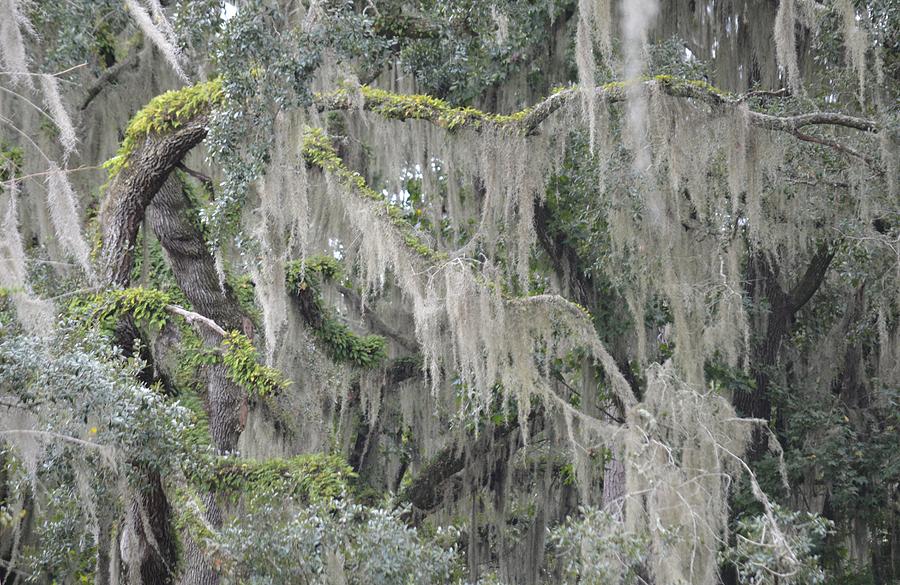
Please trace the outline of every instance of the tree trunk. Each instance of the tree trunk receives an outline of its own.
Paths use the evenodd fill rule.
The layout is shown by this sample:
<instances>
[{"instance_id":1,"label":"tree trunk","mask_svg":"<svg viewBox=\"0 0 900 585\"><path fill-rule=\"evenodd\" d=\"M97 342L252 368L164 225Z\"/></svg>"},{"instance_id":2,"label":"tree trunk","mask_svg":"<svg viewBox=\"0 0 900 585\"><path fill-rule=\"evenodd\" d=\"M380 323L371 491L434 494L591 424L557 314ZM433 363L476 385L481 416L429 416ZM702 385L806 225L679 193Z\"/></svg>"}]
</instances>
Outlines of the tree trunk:
<instances>
[{"instance_id":1,"label":"tree trunk","mask_svg":"<svg viewBox=\"0 0 900 585\"><path fill-rule=\"evenodd\" d=\"M207 248L196 214L179 178L171 174L154 198L147 211L147 222L162 245L177 282L195 311L211 319L227 330L241 330L250 320L241 308L229 286L220 284L214 258ZM206 367L207 383L206 402L209 420L209 428L213 444L219 453L235 452L242 429L241 410L247 399L245 391L229 379L224 365L216 364ZM184 583L214 585L219 581L218 573L197 545L186 534ZM218 528L223 520L213 492L204 495L207 511L207 518L211 525ZM201 336L205 345L217 348L222 340L214 332L203 332Z\"/></svg>"},{"instance_id":2,"label":"tree trunk","mask_svg":"<svg viewBox=\"0 0 900 585\"><path fill-rule=\"evenodd\" d=\"M751 369L756 386L752 392L736 392L732 401L741 416L771 421L772 414L771 389L771 375L777 363L782 343L791 330L795 315L810 299L821 286L834 255L834 251L826 242L817 250L800 280L788 293L780 286L778 266L762 252L751 254L749 262L749 293L756 309L753 320L755 340L750 351ZM749 452L751 459L758 459L767 451L768 435L765 429L755 428Z\"/></svg>"}]
</instances>

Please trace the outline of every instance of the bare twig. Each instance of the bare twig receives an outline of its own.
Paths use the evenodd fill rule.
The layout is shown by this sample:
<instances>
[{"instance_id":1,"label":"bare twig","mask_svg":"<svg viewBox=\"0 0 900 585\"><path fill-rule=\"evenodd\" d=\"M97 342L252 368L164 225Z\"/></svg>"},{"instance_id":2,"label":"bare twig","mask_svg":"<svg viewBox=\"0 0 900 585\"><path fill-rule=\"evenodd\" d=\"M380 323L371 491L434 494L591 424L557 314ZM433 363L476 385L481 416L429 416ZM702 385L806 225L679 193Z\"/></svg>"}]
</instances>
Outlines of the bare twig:
<instances>
[{"instance_id":1,"label":"bare twig","mask_svg":"<svg viewBox=\"0 0 900 585\"><path fill-rule=\"evenodd\" d=\"M214 332L220 336L224 337L228 334L224 329L213 320L198 313L188 310L176 305L166 305L165 310L171 314L180 316L193 326L199 324Z\"/></svg>"}]
</instances>

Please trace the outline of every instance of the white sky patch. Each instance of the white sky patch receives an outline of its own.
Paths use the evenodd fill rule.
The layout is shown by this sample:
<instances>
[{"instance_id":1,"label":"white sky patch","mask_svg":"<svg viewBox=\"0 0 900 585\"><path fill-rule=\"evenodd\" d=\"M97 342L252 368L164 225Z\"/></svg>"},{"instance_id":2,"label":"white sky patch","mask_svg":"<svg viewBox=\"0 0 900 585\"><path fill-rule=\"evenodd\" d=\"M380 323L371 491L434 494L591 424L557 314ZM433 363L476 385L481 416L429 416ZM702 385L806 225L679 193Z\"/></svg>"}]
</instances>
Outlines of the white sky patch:
<instances>
[{"instance_id":1,"label":"white sky patch","mask_svg":"<svg viewBox=\"0 0 900 585\"><path fill-rule=\"evenodd\" d=\"M228 21L234 16L235 16L238 10L234 4L230 2L224 2L223 10L222 15L223 20Z\"/></svg>"}]
</instances>

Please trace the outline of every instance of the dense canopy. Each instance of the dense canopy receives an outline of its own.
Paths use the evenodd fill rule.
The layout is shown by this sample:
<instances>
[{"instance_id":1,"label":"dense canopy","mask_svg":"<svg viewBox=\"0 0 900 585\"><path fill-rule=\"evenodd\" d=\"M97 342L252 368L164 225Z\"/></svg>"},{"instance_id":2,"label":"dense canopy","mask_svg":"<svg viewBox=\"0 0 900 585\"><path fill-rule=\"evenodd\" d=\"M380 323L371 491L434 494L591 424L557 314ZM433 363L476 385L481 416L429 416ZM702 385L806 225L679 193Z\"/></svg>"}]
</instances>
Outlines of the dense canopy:
<instances>
[{"instance_id":1,"label":"dense canopy","mask_svg":"<svg viewBox=\"0 0 900 585\"><path fill-rule=\"evenodd\" d=\"M723 584L896 583L900 575L900 7L896 0L0 0L0 583L196 584L239 583Z\"/></svg>"}]
</instances>

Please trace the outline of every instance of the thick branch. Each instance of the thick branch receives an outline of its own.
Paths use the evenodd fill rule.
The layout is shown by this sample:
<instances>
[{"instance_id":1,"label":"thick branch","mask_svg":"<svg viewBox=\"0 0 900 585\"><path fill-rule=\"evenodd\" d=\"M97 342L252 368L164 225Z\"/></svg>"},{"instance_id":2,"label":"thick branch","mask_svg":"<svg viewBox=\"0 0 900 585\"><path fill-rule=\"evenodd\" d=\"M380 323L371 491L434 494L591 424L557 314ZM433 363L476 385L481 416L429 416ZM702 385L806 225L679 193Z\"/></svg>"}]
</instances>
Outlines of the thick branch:
<instances>
[{"instance_id":1,"label":"thick branch","mask_svg":"<svg viewBox=\"0 0 900 585\"><path fill-rule=\"evenodd\" d=\"M149 207L147 215L148 223L163 247L179 286L197 313L180 312L190 323L202 323L207 330L201 335L207 347L218 348L227 330L240 330L245 322L250 322L229 287L220 287L214 260L207 247L202 232L191 219L193 210L180 179L173 175L168 178ZM208 367L208 405L211 434L216 448L223 452L235 450L242 428L240 412L247 394L230 378L226 364L215 364Z\"/></svg>"},{"instance_id":2,"label":"thick branch","mask_svg":"<svg viewBox=\"0 0 900 585\"><path fill-rule=\"evenodd\" d=\"M224 98L219 81L211 81L158 95L138 112L130 122L117 155L105 164L110 173L110 180L101 210L102 248L100 258L102 274L110 285L120 287L126 285L132 267L135 238L146 209L171 172L187 153L206 137L209 111Z\"/></svg>"},{"instance_id":3,"label":"thick branch","mask_svg":"<svg viewBox=\"0 0 900 585\"><path fill-rule=\"evenodd\" d=\"M494 428L492 432L483 432L478 439L460 447L453 445L443 450L421 471L407 488L400 494L399 501L410 503L418 509L426 512L434 509L441 503L445 484L448 480L463 470L470 461L479 459L489 453L496 444L504 440L519 428L518 421L514 420Z\"/></svg>"},{"instance_id":4,"label":"thick branch","mask_svg":"<svg viewBox=\"0 0 900 585\"><path fill-rule=\"evenodd\" d=\"M787 295L787 304L788 310L792 316L803 307L820 287L836 252L828 243L824 243L817 250L800 280L790 291Z\"/></svg>"},{"instance_id":5,"label":"thick branch","mask_svg":"<svg viewBox=\"0 0 900 585\"><path fill-rule=\"evenodd\" d=\"M106 281L114 286L124 286L132 269L135 240L146 209L171 172L186 154L206 137L207 129L207 117L204 112L187 121L177 129L162 135L152 134L130 155L127 165L117 173L108 187L101 214L102 244L101 265Z\"/></svg>"}]
</instances>

